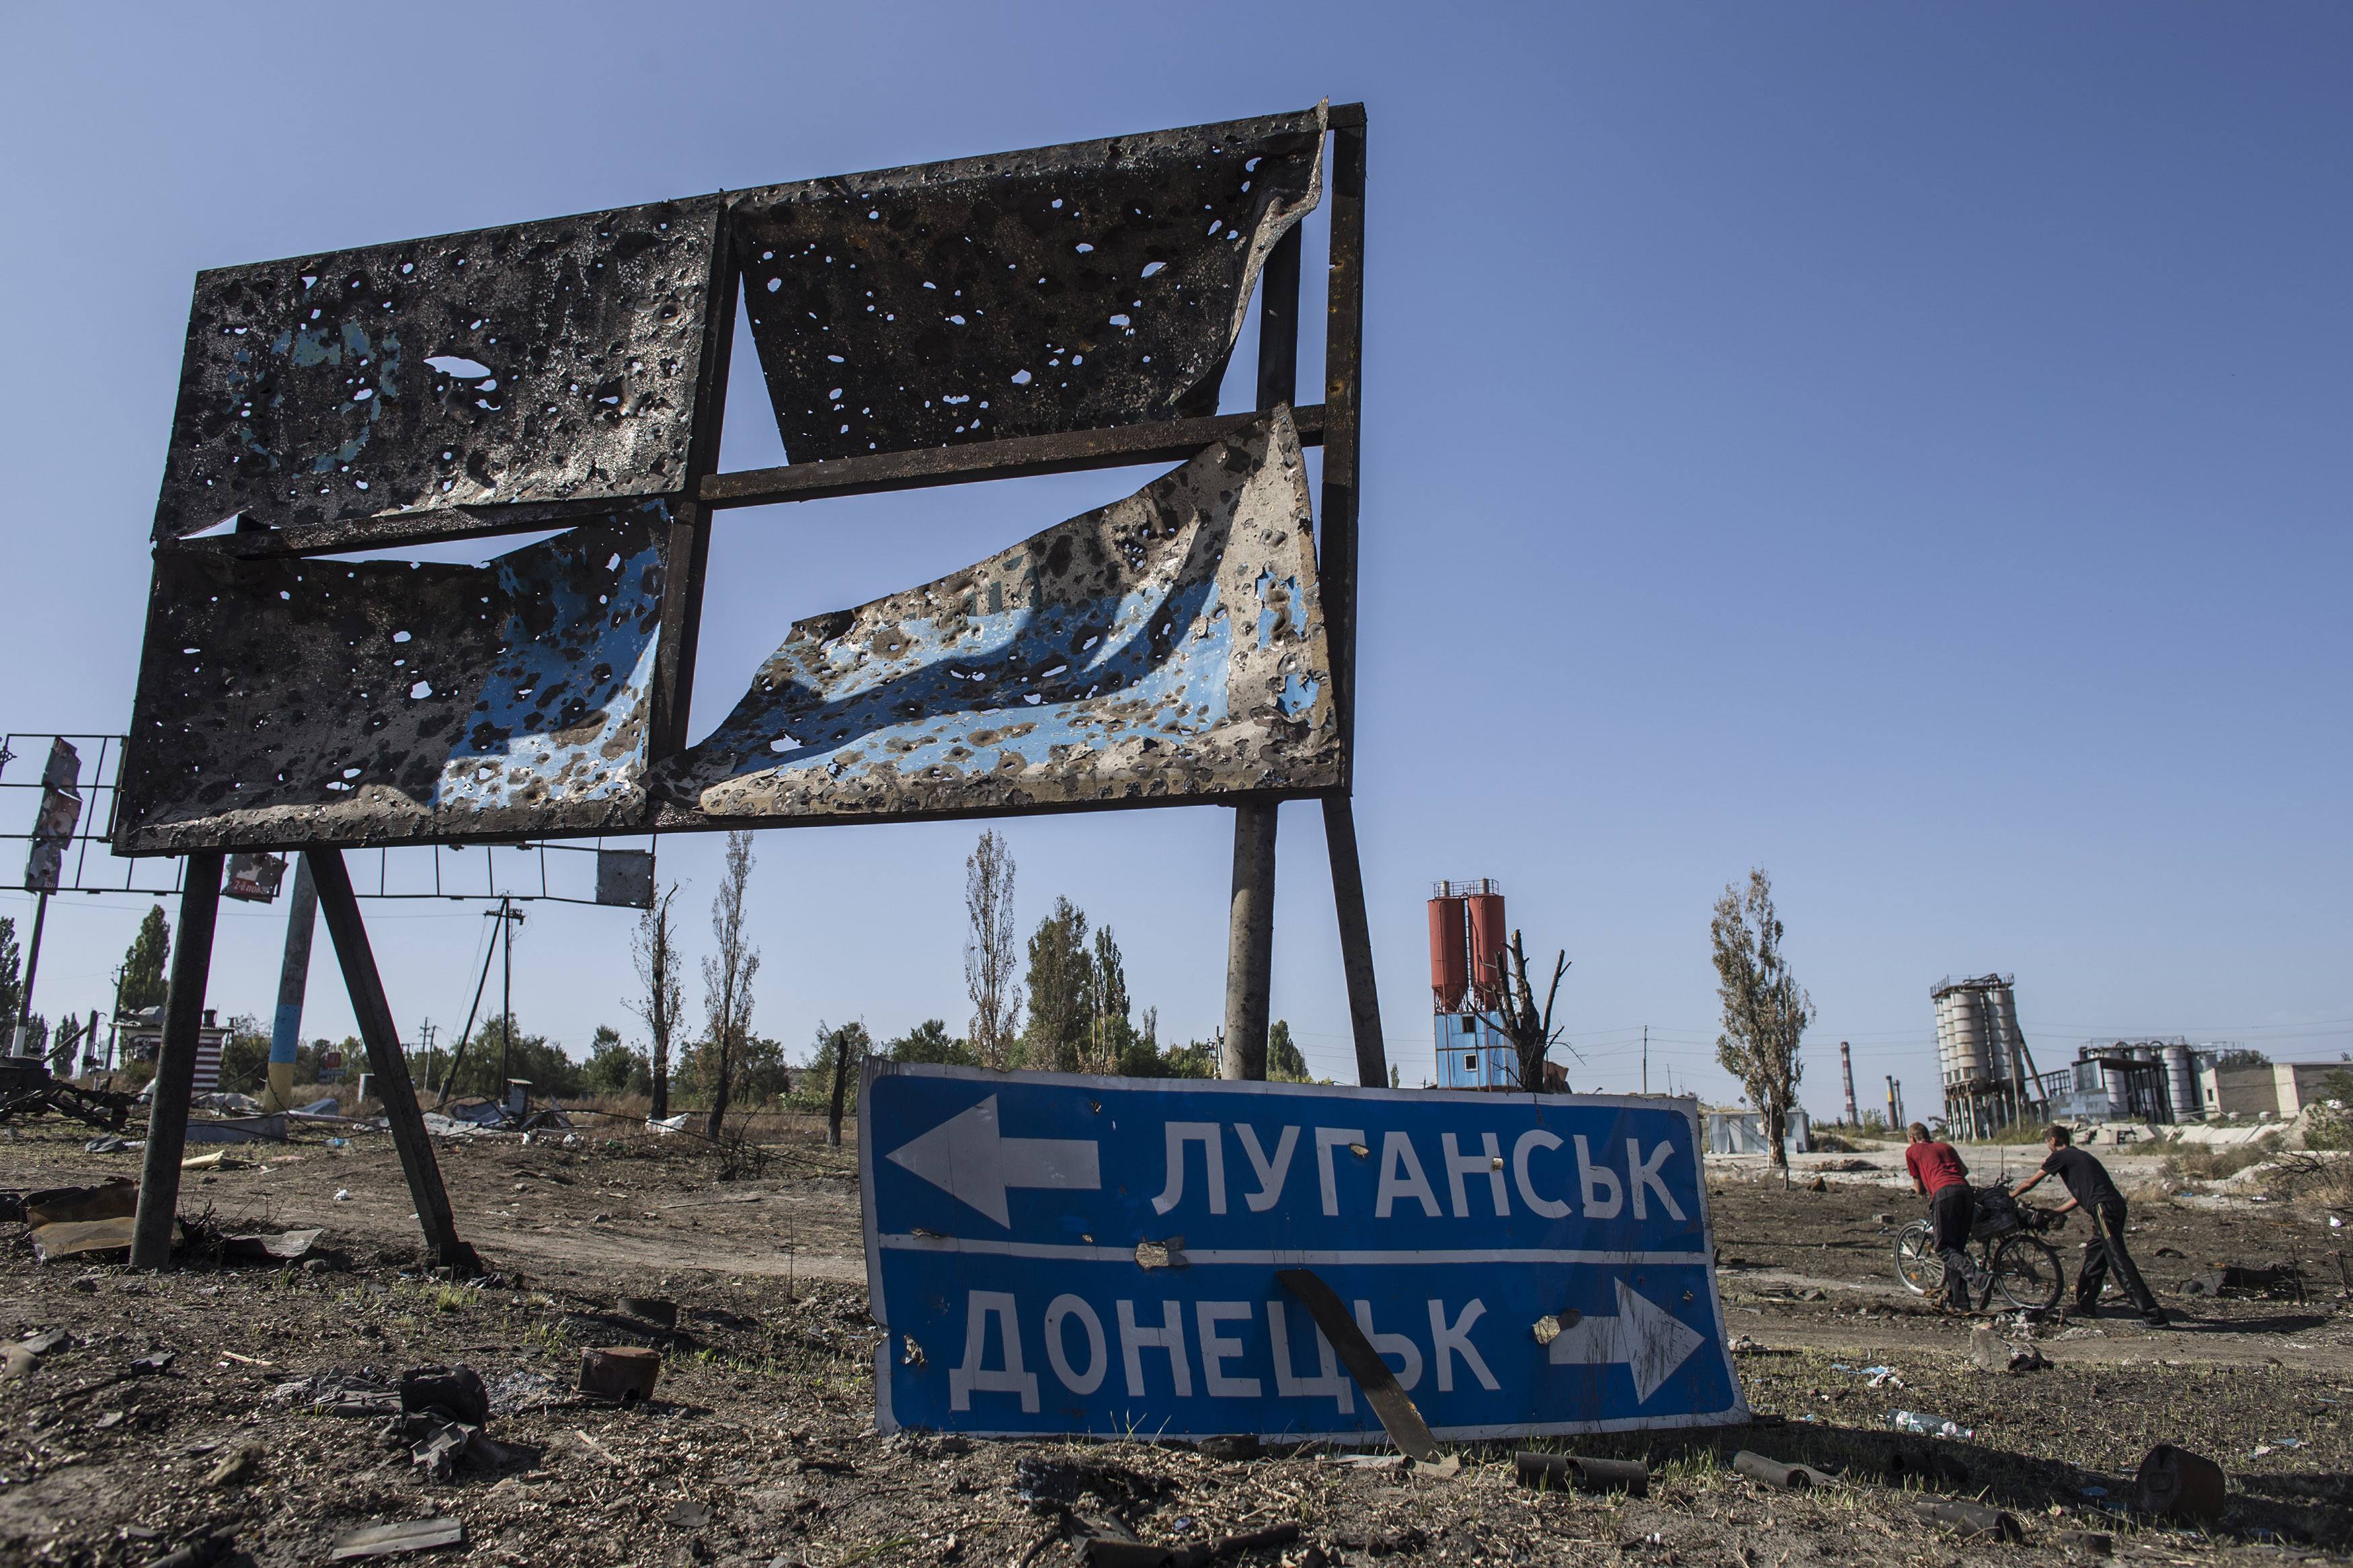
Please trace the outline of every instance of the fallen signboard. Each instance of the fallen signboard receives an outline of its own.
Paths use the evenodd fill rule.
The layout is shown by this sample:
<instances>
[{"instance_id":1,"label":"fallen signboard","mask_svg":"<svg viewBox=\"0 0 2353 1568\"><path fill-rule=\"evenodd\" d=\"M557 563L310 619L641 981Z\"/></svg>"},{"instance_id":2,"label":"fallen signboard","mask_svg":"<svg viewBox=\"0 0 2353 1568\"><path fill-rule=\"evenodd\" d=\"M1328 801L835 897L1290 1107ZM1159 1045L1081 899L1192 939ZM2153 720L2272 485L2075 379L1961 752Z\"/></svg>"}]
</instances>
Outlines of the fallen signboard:
<instances>
[{"instance_id":1,"label":"fallen signboard","mask_svg":"<svg viewBox=\"0 0 2353 1568\"><path fill-rule=\"evenodd\" d=\"M858 1104L871 1311L889 1330L877 1358L878 1426L1011 1436L1058 1433L1193 1437L1233 1434L1379 1441L1381 1393L1343 1370L1362 1334L1436 1436L1453 1439L1725 1424L1748 1420L1722 1328L1694 1101L1620 1097L1382 1090L1312 1085L1106 1079L874 1062Z\"/></svg>"}]
</instances>

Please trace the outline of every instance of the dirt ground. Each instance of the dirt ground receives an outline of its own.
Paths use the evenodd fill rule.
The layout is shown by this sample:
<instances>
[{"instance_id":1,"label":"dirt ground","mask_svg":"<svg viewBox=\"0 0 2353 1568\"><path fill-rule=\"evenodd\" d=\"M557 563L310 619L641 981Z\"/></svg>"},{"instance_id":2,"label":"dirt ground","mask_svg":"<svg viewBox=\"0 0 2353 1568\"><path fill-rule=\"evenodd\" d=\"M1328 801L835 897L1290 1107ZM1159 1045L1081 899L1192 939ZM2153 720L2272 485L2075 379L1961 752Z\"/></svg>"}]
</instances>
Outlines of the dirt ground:
<instances>
[{"instance_id":1,"label":"dirt ground","mask_svg":"<svg viewBox=\"0 0 2353 1568\"><path fill-rule=\"evenodd\" d=\"M1968 1362L1969 1321L1936 1314L1893 1277L1893 1229L1919 1207L1885 1169L1826 1174L1824 1191L1789 1190L1739 1162L1710 1163L1723 1289L1755 1426L1689 1437L1574 1439L1544 1447L1651 1462L1647 1498L1521 1489L1506 1446L1464 1449L1459 1474L1425 1474L1314 1448L1244 1461L1152 1444L999 1443L871 1435L874 1325L866 1319L853 1155L804 1133L770 1147L765 1172L723 1182L715 1150L695 1140L584 1128L581 1147L489 1138L438 1145L460 1228L496 1275L461 1285L423 1272L398 1165L382 1135L235 1149L246 1168L187 1173L181 1214L229 1229L322 1226L334 1255L300 1267L187 1265L156 1276L35 1258L19 1227L0 1226L0 1331L14 1341L58 1328L68 1337L0 1385L0 1563L149 1563L202 1529L233 1537L239 1563L319 1563L349 1531L435 1515L462 1520L467 1541L441 1555L498 1564L1067 1564L1087 1532L1183 1546L1288 1524L1296 1539L1220 1560L1246 1563L2012 1563L2085 1556L2063 1531L2103 1531L2121 1562L2300 1561L2353 1549L2353 1306L2321 1216L2247 1204L2152 1196L2135 1203L2137 1256L2179 1322L2153 1331L2127 1314L2027 1330L2050 1368L1989 1374ZM417 1365L463 1362L488 1380L505 1463L433 1480L375 1417L317 1411L301 1380L332 1370L385 1379ZM2161 1440L2211 1457L2231 1477L2226 1510L2197 1531L2125 1513L2140 1457ZM25 1191L137 1173L137 1153L84 1153L85 1130L48 1121L0 1135L0 1189ZM652 1344L664 1357L655 1400L620 1408L572 1396L583 1345ZM2295 1260L2321 1281L2302 1300L2185 1299L2176 1287L2215 1264ZM2023 1522L2022 1543L1968 1541L1913 1512L1928 1494L1986 1500ZM1728 1468L1741 1447L1841 1471L1843 1481L1806 1494L1769 1490ZM1949 1461L1932 1494L1878 1479L1897 1451ZM681 1309L674 1334L616 1315L622 1295L669 1298ZM1898 1407L1951 1419L1973 1436L1929 1441L1888 1431ZM2084 1225L2056 1238L2073 1273Z\"/></svg>"}]
</instances>

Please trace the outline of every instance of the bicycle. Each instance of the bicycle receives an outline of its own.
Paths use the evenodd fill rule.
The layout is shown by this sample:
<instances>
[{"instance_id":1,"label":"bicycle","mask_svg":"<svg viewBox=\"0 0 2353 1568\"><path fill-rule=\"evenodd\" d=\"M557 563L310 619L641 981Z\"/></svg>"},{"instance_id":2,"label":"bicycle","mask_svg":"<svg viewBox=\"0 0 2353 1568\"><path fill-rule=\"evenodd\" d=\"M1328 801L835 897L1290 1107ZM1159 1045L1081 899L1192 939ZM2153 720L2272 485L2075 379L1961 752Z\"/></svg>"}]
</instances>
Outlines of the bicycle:
<instances>
[{"instance_id":1,"label":"bicycle","mask_svg":"<svg viewBox=\"0 0 2353 1568\"><path fill-rule=\"evenodd\" d=\"M1977 1190L1977 1216L1969 1241L1989 1279L1976 1304L1982 1310L1998 1291L2013 1308L2048 1311L2057 1306L2065 1286L2065 1275L2057 1252L2036 1233L2064 1224L2064 1216L2017 1204L2003 1184ZM1947 1266L1934 1247L1932 1225L1925 1218L1910 1222L1898 1232L1894 1246L1896 1273L1908 1290L1916 1295L1942 1295Z\"/></svg>"}]
</instances>

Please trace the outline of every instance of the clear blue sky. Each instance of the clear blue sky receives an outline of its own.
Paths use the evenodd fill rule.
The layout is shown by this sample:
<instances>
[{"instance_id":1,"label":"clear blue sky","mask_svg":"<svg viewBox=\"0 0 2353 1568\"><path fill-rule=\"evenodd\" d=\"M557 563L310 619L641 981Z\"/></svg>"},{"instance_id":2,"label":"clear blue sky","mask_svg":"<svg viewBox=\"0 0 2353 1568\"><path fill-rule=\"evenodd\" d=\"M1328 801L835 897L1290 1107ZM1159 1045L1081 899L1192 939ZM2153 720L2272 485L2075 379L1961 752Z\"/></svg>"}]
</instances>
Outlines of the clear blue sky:
<instances>
[{"instance_id":1,"label":"clear blue sky","mask_svg":"<svg viewBox=\"0 0 2353 1568\"><path fill-rule=\"evenodd\" d=\"M2353 843L2347 832L2353 564L2353 13L2338 5L674 6L16 7L1 73L0 266L5 729L121 730L139 648L151 519L196 268L794 178L1361 99L1372 116L1359 818L1389 1040L1412 1083L1429 1058L1422 900L1434 877L1498 876L1532 947L1567 946L1575 1082L1632 1085L1638 1026L1652 1025L1654 1072L1717 1094L1709 901L1755 863L1775 875L1798 970L1820 1006L1804 1098L1835 1110L1837 1040L1854 1040L1866 1102L1885 1072L1933 1106L1931 982L1951 972L2015 971L2029 1038L2049 1066L2094 1032L2227 1036L2306 1058L2353 1049ZM800 1050L819 1019L963 1025L961 862L976 829L944 825L765 834L751 901L764 958L755 1025ZM1143 482L1132 470L731 515L720 542L696 713L713 723L790 620L923 580ZM1136 994L1180 1037L1219 1017L1229 813L1216 808L1014 823L1023 921L1064 893L1119 931ZM1321 1071L1347 1074L1346 1018L1317 815L1284 810L1275 1000ZM518 945L518 1014L579 1048L596 1023L623 1024L628 917L611 910L539 911ZM484 922L470 909L398 905L374 926L401 1026L462 1016ZM41 1009L98 1005L143 904L76 898L53 910ZM230 906L211 996L224 1012L269 1010L280 917ZM775 429L741 353L728 464L777 461ZM662 851L702 932L717 844L680 838ZM322 938L307 1034L351 1026Z\"/></svg>"}]
</instances>

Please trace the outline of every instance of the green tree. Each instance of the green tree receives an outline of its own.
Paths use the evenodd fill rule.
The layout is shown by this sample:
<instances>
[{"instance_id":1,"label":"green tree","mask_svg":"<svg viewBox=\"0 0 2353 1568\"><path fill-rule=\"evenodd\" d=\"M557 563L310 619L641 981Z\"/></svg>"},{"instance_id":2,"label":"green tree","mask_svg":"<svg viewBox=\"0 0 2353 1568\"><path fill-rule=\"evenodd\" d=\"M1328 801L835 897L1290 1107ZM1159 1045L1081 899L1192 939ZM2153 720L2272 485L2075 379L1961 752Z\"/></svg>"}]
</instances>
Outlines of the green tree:
<instances>
[{"instance_id":1,"label":"green tree","mask_svg":"<svg viewBox=\"0 0 2353 1568\"><path fill-rule=\"evenodd\" d=\"M1079 1067L1090 1023L1092 962L1087 944L1088 918L1066 898L1057 897L1052 913L1039 922L1028 945L1027 985L1029 1016L1023 1045L1023 1066L1038 1070L1073 1071Z\"/></svg>"},{"instance_id":2,"label":"green tree","mask_svg":"<svg viewBox=\"0 0 2353 1568\"><path fill-rule=\"evenodd\" d=\"M1795 981L1783 952L1784 927L1776 911L1768 875L1761 868L1754 868L1745 892L1728 885L1715 907L1710 926L1714 961L1718 975L1723 1026L1716 1044L1721 1066L1743 1084L1751 1102L1764 1114L1772 1163L1788 1175L1786 1124L1803 1068L1799 1056L1802 1034L1815 1016L1809 995Z\"/></svg>"},{"instance_id":3,"label":"green tree","mask_svg":"<svg viewBox=\"0 0 2353 1568\"><path fill-rule=\"evenodd\" d=\"M1086 966L1082 994L1084 1047L1081 1058L1085 1071L1102 1074L1115 1073L1135 1035L1130 1016L1131 1003L1124 977L1124 960L1112 928L1106 924L1095 931Z\"/></svg>"},{"instance_id":4,"label":"green tree","mask_svg":"<svg viewBox=\"0 0 2353 1568\"><path fill-rule=\"evenodd\" d=\"M720 1137L729 1102L735 1062L750 1039L749 1026L753 1010L753 984L761 960L758 951L746 941L744 920L745 894L754 863L751 832L736 830L727 835L723 880L712 905L712 922L717 951L702 960L707 1020L705 1038L712 1053L712 1090L704 1135L715 1141Z\"/></svg>"},{"instance_id":5,"label":"green tree","mask_svg":"<svg viewBox=\"0 0 2353 1568\"><path fill-rule=\"evenodd\" d=\"M21 957L13 918L0 915L0 1042L4 1042L13 1027L23 1001L21 966Z\"/></svg>"},{"instance_id":6,"label":"green tree","mask_svg":"<svg viewBox=\"0 0 2353 1568\"><path fill-rule=\"evenodd\" d=\"M51 1048L51 1070L55 1076L65 1079L72 1076L83 1027L69 1012L54 1034Z\"/></svg>"},{"instance_id":7,"label":"green tree","mask_svg":"<svg viewBox=\"0 0 2353 1568\"><path fill-rule=\"evenodd\" d=\"M632 942L632 959L640 989L638 999L628 1005L647 1023L651 1041L649 1089L651 1119L668 1118L671 1058L683 1012L681 955L670 923L670 905L679 889L676 884L643 914Z\"/></svg>"},{"instance_id":8,"label":"green tree","mask_svg":"<svg viewBox=\"0 0 2353 1568\"><path fill-rule=\"evenodd\" d=\"M2213 1065L2218 1069L2272 1066L2271 1058L2259 1049L2240 1047L2226 1049L2217 1054Z\"/></svg>"},{"instance_id":9,"label":"green tree","mask_svg":"<svg viewBox=\"0 0 2353 1568\"><path fill-rule=\"evenodd\" d=\"M888 1043L883 1049L892 1061L902 1062L971 1066L982 1065L980 1056L967 1041L948 1036L944 1019L926 1019L902 1037Z\"/></svg>"},{"instance_id":10,"label":"green tree","mask_svg":"<svg viewBox=\"0 0 2353 1568\"><path fill-rule=\"evenodd\" d=\"M1308 1082L1311 1079L1303 1054L1294 1042L1286 1020L1278 1019L1269 1030L1267 1066L1269 1080L1286 1082Z\"/></svg>"},{"instance_id":11,"label":"green tree","mask_svg":"<svg viewBox=\"0 0 2353 1568\"><path fill-rule=\"evenodd\" d=\"M1021 988L1014 983L1016 935L1014 894L1017 868L1001 836L991 830L982 833L973 855L967 858L966 906L970 931L965 953L968 994L976 1010L969 1028L973 1049L982 1063L997 1070L1007 1067L1018 1031L1022 1005Z\"/></svg>"},{"instance_id":12,"label":"green tree","mask_svg":"<svg viewBox=\"0 0 2353 1568\"><path fill-rule=\"evenodd\" d=\"M227 1091L251 1093L260 1089L266 1082L270 1036L252 1015L236 1015L228 1020L228 1037L223 1043L220 1065L220 1088Z\"/></svg>"},{"instance_id":13,"label":"green tree","mask_svg":"<svg viewBox=\"0 0 2353 1568\"><path fill-rule=\"evenodd\" d=\"M172 939L171 927L161 904L155 904L148 911L124 957L119 991L118 1010L127 1016L165 1003L168 985L166 971Z\"/></svg>"},{"instance_id":14,"label":"green tree","mask_svg":"<svg viewBox=\"0 0 2353 1568\"><path fill-rule=\"evenodd\" d=\"M500 1072L502 1055L509 1063L507 1076L528 1081L540 1097L572 1098L586 1092L582 1068L547 1037L514 1029L511 1052L506 1049L505 1028L512 1020L485 1019L469 1044L452 1091L493 1100L502 1099L506 1089ZM347 1075L366 1059L357 1041L347 1041L344 1049Z\"/></svg>"},{"instance_id":15,"label":"green tree","mask_svg":"<svg viewBox=\"0 0 2353 1568\"><path fill-rule=\"evenodd\" d=\"M583 1084L589 1093L613 1095L650 1093L652 1086L651 1064L647 1053L628 1047L616 1029L608 1026L597 1026L592 1039L588 1058L582 1070Z\"/></svg>"}]
</instances>

